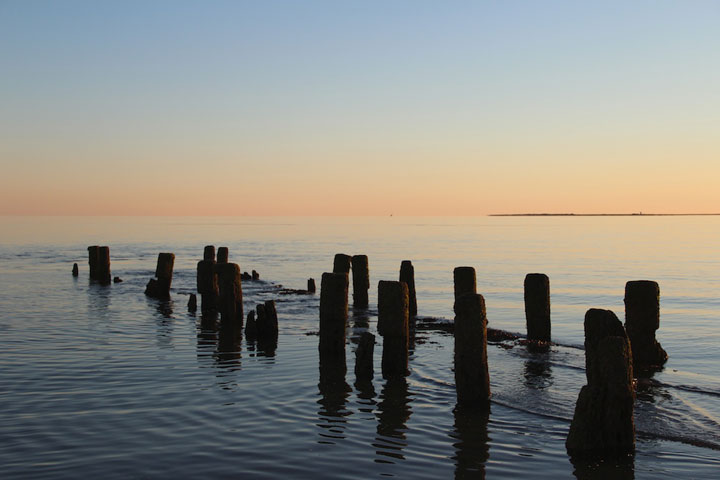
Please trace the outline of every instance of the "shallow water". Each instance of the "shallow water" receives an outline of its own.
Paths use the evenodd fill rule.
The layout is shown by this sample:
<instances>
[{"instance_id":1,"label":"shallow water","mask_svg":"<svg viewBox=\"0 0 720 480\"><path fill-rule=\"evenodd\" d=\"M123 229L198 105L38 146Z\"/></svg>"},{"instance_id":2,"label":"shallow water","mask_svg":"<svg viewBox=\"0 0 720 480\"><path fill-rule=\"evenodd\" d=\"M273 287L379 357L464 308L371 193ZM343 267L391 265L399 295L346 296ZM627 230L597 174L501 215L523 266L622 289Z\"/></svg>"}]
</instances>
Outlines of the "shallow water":
<instances>
[{"instance_id":1,"label":"shallow water","mask_svg":"<svg viewBox=\"0 0 720 480\"><path fill-rule=\"evenodd\" d=\"M41 218L1 217L3 240L0 253L0 461L4 477L56 478L98 475L111 478L146 477L337 478L399 477L404 478L559 477L716 478L720 460L720 358L716 350L720 340L720 257L715 246L720 235L720 217L432 218ZM524 332L523 281L526 272L544 272L551 279L554 348L547 354L533 354L511 344L488 346L493 402L489 416L456 410L452 367L453 337L441 331L419 331L413 346L408 380L388 383L380 377L381 336L375 349L375 378L370 384L355 384L353 369L355 340L365 330L375 333L378 279L397 279L401 259L412 259L415 268L419 315L452 319L452 269L467 264L477 268L478 290L486 299L490 327ZM620 465L572 465L563 446L578 393L585 381L582 318L589 307L609 308L624 319L623 295L626 280L655 279L661 287L661 326L657 337L670 356L667 366L640 389L636 403L637 454ZM280 325L279 343L273 355L244 340L228 347L211 320L186 311L187 295L195 290L195 266L205 244L224 245L244 271L258 270L263 281L243 283L245 312L266 299L276 299ZM369 255L371 275L370 309L351 311L345 383L320 383L317 349L318 295L279 295L277 285L303 289L308 276L318 280L338 252ZM142 295L160 250L177 254L171 302L161 302ZM125 282L104 287L88 282L86 245L110 245L113 273ZM69 275L73 261L81 265L78 279Z\"/></svg>"}]
</instances>

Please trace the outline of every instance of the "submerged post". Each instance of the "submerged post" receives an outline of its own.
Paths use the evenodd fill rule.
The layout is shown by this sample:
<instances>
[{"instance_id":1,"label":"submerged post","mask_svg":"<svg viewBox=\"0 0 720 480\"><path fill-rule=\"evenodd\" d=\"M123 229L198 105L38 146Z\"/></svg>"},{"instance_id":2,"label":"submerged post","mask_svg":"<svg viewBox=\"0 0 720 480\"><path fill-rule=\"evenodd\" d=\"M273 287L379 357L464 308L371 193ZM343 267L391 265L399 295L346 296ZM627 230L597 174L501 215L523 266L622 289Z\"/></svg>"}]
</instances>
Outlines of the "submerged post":
<instances>
[{"instance_id":1,"label":"submerged post","mask_svg":"<svg viewBox=\"0 0 720 480\"><path fill-rule=\"evenodd\" d=\"M482 295L474 293L467 293L457 298L455 305L455 331L454 364L457 399L458 405L471 406L489 406L491 394L487 358L487 323L485 302Z\"/></svg>"},{"instance_id":2,"label":"submerged post","mask_svg":"<svg viewBox=\"0 0 720 480\"><path fill-rule=\"evenodd\" d=\"M344 360L346 327L348 315L348 273L323 273L321 281L320 304L320 330L319 349L321 356L341 356Z\"/></svg>"},{"instance_id":3,"label":"submerged post","mask_svg":"<svg viewBox=\"0 0 720 480\"><path fill-rule=\"evenodd\" d=\"M415 284L414 273L414 268L410 260L403 260L401 264L399 277L399 281L406 283L408 287L409 301L409 315L411 319L417 316L417 304Z\"/></svg>"},{"instance_id":4,"label":"submerged post","mask_svg":"<svg viewBox=\"0 0 720 480\"><path fill-rule=\"evenodd\" d=\"M333 265L333 273L350 273L351 265L351 256L344 254L340 253L335 255Z\"/></svg>"},{"instance_id":5,"label":"submerged post","mask_svg":"<svg viewBox=\"0 0 720 480\"><path fill-rule=\"evenodd\" d=\"M454 280L454 293L455 303L463 295L467 293L477 293L475 268L467 266L455 267L453 274Z\"/></svg>"},{"instance_id":6,"label":"submerged post","mask_svg":"<svg viewBox=\"0 0 720 480\"><path fill-rule=\"evenodd\" d=\"M97 281L104 285L109 285L111 282L110 257L109 246L101 246L97 248Z\"/></svg>"},{"instance_id":7,"label":"submerged post","mask_svg":"<svg viewBox=\"0 0 720 480\"><path fill-rule=\"evenodd\" d=\"M218 306L221 316L221 321L225 324L241 328L244 320L243 313L243 302L241 280L241 271L239 266L234 263L215 264L215 269L217 273L218 291Z\"/></svg>"},{"instance_id":8,"label":"submerged post","mask_svg":"<svg viewBox=\"0 0 720 480\"><path fill-rule=\"evenodd\" d=\"M351 258L352 267L353 289L353 304L355 307L364 308L368 307L368 291L370 286L369 279L369 272L368 259L367 255L356 255Z\"/></svg>"},{"instance_id":9,"label":"submerged post","mask_svg":"<svg viewBox=\"0 0 720 480\"><path fill-rule=\"evenodd\" d=\"M626 312L625 327L631 344L633 357L633 365L636 371L658 369L667 361L668 355L656 339L655 333L659 326L660 321L659 290L659 285L653 281L641 280L626 282L624 303Z\"/></svg>"},{"instance_id":10,"label":"submerged post","mask_svg":"<svg viewBox=\"0 0 720 480\"><path fill-rule=\"evenodd\" d=\"M526 275L524 282L524 296L527 334L528 340L533 340L545 342L550 342L551 336L550 297L549 279L547 275L540 273L531 273Z\"/></svg>"},{"instance_id":11,"label":"submerged post","mask_svg":"<svg viewBox=\"0 0 720 480\"><path fill-rule=\"evenodd\" d=\"M408 374L409 324L409 304L407 283L396 281L380 281L378 285L378 333L383 337L382 374L384 379L403 377Z\"/></svg>"},{"instance_id":12,"label":"submerged post","mask_svg":"<svg viewBox=\"0 0 720 480\"><path fill-rule=\"evenodd\" d=\"M584 323L587 385L583 386L579 394L573 418L566 442L567 451L572 456L605 458L629 454L634 451L635 439L633 408L635 396L633 386L633 371L631 347L624 328L613 312L609 310L591 309L586 313Z\"/></svg>"},{"instance_id":13,"label":"submerged post","mask_svg":"<svg viewBox=\"0 0 720 480\"><path fill-rule=\"evenodd\" d=\"M159 253L157 262L155 275L156 279L151 279L146 287L145 294L157 298L166 299L170 297L170 289L172 281L173 270L175 255L172 253Z\"/></svg>"}]
</instances>

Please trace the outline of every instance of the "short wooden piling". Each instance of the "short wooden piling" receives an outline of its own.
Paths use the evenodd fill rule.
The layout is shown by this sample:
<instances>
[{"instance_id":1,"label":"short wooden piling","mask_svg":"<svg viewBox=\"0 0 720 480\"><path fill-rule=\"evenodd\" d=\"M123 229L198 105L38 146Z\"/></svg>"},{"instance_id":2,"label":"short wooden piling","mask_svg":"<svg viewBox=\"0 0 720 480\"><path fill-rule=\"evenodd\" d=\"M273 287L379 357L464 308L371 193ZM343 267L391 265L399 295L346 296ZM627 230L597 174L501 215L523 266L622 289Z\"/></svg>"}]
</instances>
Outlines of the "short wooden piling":
<instances>
[{"instance_id":1,"label":"short wooden piling","mask_svg":"<svg viewBox=\"0 0 720 480\"><path fill-rule=\"evenodd\" d=\"M347 273L323 273L321 280L320 305L320 327L319 350L325 357L336 355L344 357L347 319L348 319L348 287L349 281Z\"/></svg>"},{"instance_id":2,"label":"short wooden piling","mask_svg":"<svg viewBox=\"0 0 720 480\"><path fill-rule=\"evenodd\" d=\"M89 276L91 280L98 280L98 246L87 246L88 254Z\"/></svg>"},{"instance_id":3,"label":"short wooden piling","mask_svg":"<svg viewBox=\"0 0 720 480\"><path fill-rule=\"evenodd\" d=\"M356 360L354 369L357 381L359 382L371 380L374 376L373 359L375 339L374 335L368 332L364 332L360 337L355 353Z\"/></svg>"},{"instance_id":4,"label":"short wooden piling","mask_svg":"<svg viewBox=\"0 0 720 480\"><path fill-rule=\"evenodd\" d=\"M107 285L111 283L110 255L109 246L101 246L97 248L97 280L100 284Z\"/></svg>"},{"instance_id":5,"label":"short wooden piling","mask_svg":"<svg viewBox=\"0 0 720 480\"><path fill-rule=\"evenodd\" d=\"M625 327L632 347L633 365L636 371L656 370L661 368L667 360L668 355L656 339L656 331L659 327L660 322L659 287L657 282L644 280L626 282L624 304L625 302Z\"/></svg>"},{"instance_id":6,"label":"short wooden piling","mask_svg":"<svg viewBox=\"0 0 720 480\"><path fill-rule=\"evenodd\" d=\"M74 262L72 270L72 274L75 278L76 277L79 275L79 271L78 264Z\"/></svg>"},{"instance_id":7,"label":"short wooden piling","mask_svg":"<svg viewBox=\"0 0 720 480\"><path fill-rule=\"evenodd\" d=\"M467 293L457 298L455 305L455 340L454 361L457 401L459 405L468 406L488 406L491 395L487 357L487 323L485 303L483 296L475 293Z\"/></svg>"},{"instance_id":8,"label":"short wooden piling","mask_svg":"<svg viewBox=\"0 0 720 480\"><path fill-rule=\"evenodd\" d=\"M252 280L255 281L256 281L260 279L260 275L256 270L252 270L251 275Z\"/></svg>"},{"instance_id":9,"label":"short wooden piling","mask_svg":"<svg viewBox=\"0 0 720 480\"><path fill-rule=\"evenodd\" d=\"M346 254L339 253L335 255L333 265L333 273L350 273L351 267L351 259L352 257Z\"/></svg>"},{"instance_id":10,"label":"short wooden piling","mask_svg":"<svg viewBox=\"0 0 720 480\"><path fill-rule=\"evenodd\" d=\"M204 250L203 259L209 261L215 261L215 248L213 245L209 245L204 247Z\"/></svg>"},{"instance_id":11,"label":"short wooden piling","mask_svg":"<svg viewBox=\"0 0 720 480\"><path fill-rule=\"evenodd\" d=\"M378 333L383 336L382 373L384 379L402 377L408 375L409 321L409 301L407 283L396 281L380 281L378 285Z\"/></svg>"},{"instance_id":12,"label":"short wooden piling","mask_svg":"<svg viewBox=\"0 0 720 480\"><path fill-rule=\"evenodd\" d=\"M259 342L264 343L276 343L278 338L278 320L275 300L268 300L264 302L264 304L258 307L257 336Z\"/></svg>"},{"instance_id":13,"label":"short wooden piling","mask_svg":"<svg viewBox=\"0 0 720 480\"><path fill-rule=\"evenodd\" d=\"M201 311L206 312L217 309L217 299L219 291L217 275L215 269L215 261L207 259L198 262L197 267L197 290L201 297ZM214 256L214 246L213 248L213 258ZM208 248L206 246L206 255Z\"/></svg>"},{"instance_id":14,"label":"short wooden piling","mask_svg":"<svg viewBox=\"0 0 720 480\"><path fill-rule=\"evenodd\" d=\"M218 306L221 316L221 322L241 328L244 320L243 309L243 303L240 267L234 263L215 264L215 271L217 272L218 292Z\"/></svg>"},{"instance_id":15,"label":"short wooden piling","mask_svg":"<svg viewBox=\"0 0 720 480\"><path fill-rule=\"evenodd\" d=\"M196 294L190 294L187 306L189 312L196 312L197 310L197 298Z\"/></svg>"},{"instance_id":16,"label":"short wooden piling","mask_svg":"<svg viewBox=\"0 0 720 480\"><path fill-rule=\"evenodd\" d=\"M466 266L455 267L453 274L454 280L454 294L455 302L457 302L458 298L466 293L470 293L474 294L477 293L475 268Z\"/></svg>"},{"instance_id":17,"label":"short wooden piling","mask_svg":"<svg viewBox=\"0 0 720 480\"><path fill-rule=\"evenodd\" d=\"M356 255L351 258L353 285L353 303L354 307L363 308L367 308L369 303L368 296L368 291L370 286L369 275L368 255Z\"/></svg>"},{"instance_id":18,"label":"short wooden piling","mask_svg":"<svg viewBox=\"0 0 720 480\"><path fill-rule=\"evenodd\" d=\"M170 289L172 281L174 261L175 257L174 253L159 253L156 266L155 279L151 279L146 288L145 294L152 297L166 299L170 297Z\"/></svg>"},{"instance_id":19,"label":"short wooden piling","mask_svg":"<svg viewBox=\"0 0 720 480\"><path fill-rule=\"evenodd\" d=\"M310 293L315 293L316 291L316 284L314 278L309 278L307 281L307 291Z\"/></svg>"},{"instance_id":20,"label":"short wooden piling","mask_svg":"<svg viewBox=\"0 0 720 480\"><path fill-rule=\"evenodd\" d=\"M415 284L414 273L414 268L410 260L403 260L401 264L399 277L399 281L406 283L408 287L409 301L409 315L411 319L417 316L417 304Z\"/></svg>"},{"instance_id":21,"label":"short wooden piling","mask_svg":"<svg viewBox=\"0 0 720 480\"><path fill-rule=\"evenodd\" d=\"M527 336L528 340L533 340L547 342L551 340L550 294L549 279L547 275L540 273L531 273L526 275L524 282L524 294Z\"/></svg>"},{"instance_id":22,"label":"short wooden piling","mask_svg":"<svg viewBox=\"0 0 720 480\"><path fill-rule=\"evenodd\" d=\"M257 330L256 313L254 309L248 313L245 328L245 334L248 341L255 341L257 338Z\"/></svg>"},{"instance_id":23,"label":"short wooden piling","mask_svg":"<svg viewBox=\"0 0 720 480\"><path fill-rule=\"evenodd\" d=\"M228 263L229 257L229 252L228 247L219 247L217 251L217 257L216 262L219 264L224 263Z\"/></svg>"}]
</instances>

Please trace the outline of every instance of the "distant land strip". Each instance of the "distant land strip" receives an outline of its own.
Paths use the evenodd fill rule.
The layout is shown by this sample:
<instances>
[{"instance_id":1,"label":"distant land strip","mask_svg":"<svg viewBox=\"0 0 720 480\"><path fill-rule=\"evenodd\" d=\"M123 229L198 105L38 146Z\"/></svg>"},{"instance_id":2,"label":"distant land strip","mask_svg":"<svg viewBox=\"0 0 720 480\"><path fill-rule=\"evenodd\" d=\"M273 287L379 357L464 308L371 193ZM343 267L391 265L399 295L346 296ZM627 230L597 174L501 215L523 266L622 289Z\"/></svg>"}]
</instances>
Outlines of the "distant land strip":
<instances>
[{"instance_id":1,"label":"distant land strip","mask_svg":"<svg viewBox=\"0 0 720 480\"><path fill-rule=\"evenodd\" d=\"M644 213L641 212L637 213L559 213L519 213L497 214L490 214L487 216L500 217L554 217L577 216L587 217L608 216L718 216L720 213Z\"/></svg>"}]
</instances>

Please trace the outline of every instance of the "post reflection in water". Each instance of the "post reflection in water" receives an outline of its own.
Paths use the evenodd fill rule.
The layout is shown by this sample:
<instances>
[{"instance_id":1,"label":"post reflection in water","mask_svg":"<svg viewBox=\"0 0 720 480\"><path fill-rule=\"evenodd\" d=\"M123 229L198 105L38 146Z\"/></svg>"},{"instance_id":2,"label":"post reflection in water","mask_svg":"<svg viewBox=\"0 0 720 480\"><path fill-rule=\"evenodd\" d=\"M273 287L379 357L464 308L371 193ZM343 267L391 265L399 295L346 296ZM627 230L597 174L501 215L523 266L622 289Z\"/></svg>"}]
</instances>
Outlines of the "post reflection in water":
<instances>
[{"instance_id":1,"label":"post reflection in water","mask_svg":"<svg viewBox=\"0 0 720 480\"><path fill-rule=\"evenodd\" d=\"M455 419L454 426L454 431L451 437L456 441L453 445L456 450L455 457L455 479L485 479L485 464L489 457L489 443L488 424L490 412L490 408L474 408L457 406L453 411Z\"/></svg>"},{"instance_id":2,"label":"post reflection in water","mask_svg":"<svg viewBox=\"0 0 720 480\"><path fill-rule=\"evenodd\" d=\"M574 468L573 475L580 480L602 480L606 479L629 480L634 480L634 455L630 455L624 457L611 460L598 460L570 458L570 461Z\"/></svg>"},{"instance_id":3,"label":"post reflection in water","mask_svg":"<svg viewBox=\"0 0 720 480\"><path fill-rule=\"evenodd\" d=\"M318 386L320 398L317 402L319 404L317 425L320 427L318 444L334 444L339 440L344 439L347 421L345 417L352 416L352 412L346 409L346 402L351 389L345 380L346 370L345 351L334 355L320 354L319 373L319 382Z\"/></svg>"},{"instance_id":4,"label":"post reflection in water","mask_svg":"<svg viewBox=\"0 0 720 480\"><path fill-rule=\"evenodd\" d=\"M162 300L148 299L148 302L154 302L156 311L157 311L156 322L157 327L156 340L158 347L163 348L172 348L172 339L173 325L172 321L173 309L173 305L171 300Z\"/></svg>"},{"instance_id":5,"label":"post reflection in water","mask_svg":"<svg viewBox=\"0 0 720 480\"><path fill-rule=\"evenodd\" d=\"M525 385L529 388L540 390L551 387L554 382L552 371L548 356L547 354L539 354L533 358L525 361L524 368L524 373Z\"/></svg>"},{"instance_id":6,"label":"post reflection in water","mask_svg":"<svg viewBox=\"0 0 720 480\"><path fill-rule=\"evenodd\" d=\"M241 340L242 342L241 328L226 322L221 325L218 337L218 345L217 350L214 356L217 370L216 376L217 376L218 385L225 390L233 390L237 385L235 373L241 370Z\"/></svg>"},{"instance_id":7,"label":"post reflection in water","mask_svg":"<svg viewBox=\"0 0 720 480\"><path fill-rule=\"evenodd\" d=\"M378 421L376 441L373 445L376 449L376 463L396 463L392 460L404 460L403 450L407 445L406 433L407 429L406 425L412 413L410 406L411 399L408 394L408 385L405 377L389 378L384 386L380 395L380 400L377 406L377 417Z\"/></svg>"}]
</instances>

